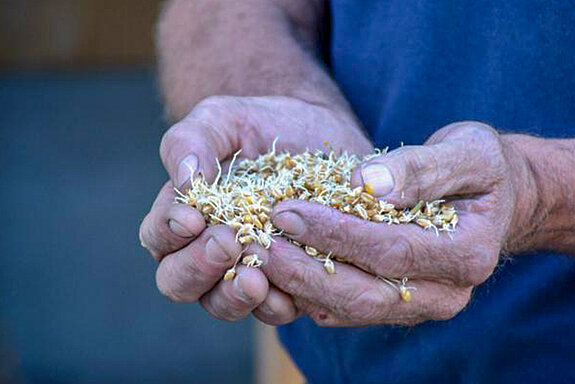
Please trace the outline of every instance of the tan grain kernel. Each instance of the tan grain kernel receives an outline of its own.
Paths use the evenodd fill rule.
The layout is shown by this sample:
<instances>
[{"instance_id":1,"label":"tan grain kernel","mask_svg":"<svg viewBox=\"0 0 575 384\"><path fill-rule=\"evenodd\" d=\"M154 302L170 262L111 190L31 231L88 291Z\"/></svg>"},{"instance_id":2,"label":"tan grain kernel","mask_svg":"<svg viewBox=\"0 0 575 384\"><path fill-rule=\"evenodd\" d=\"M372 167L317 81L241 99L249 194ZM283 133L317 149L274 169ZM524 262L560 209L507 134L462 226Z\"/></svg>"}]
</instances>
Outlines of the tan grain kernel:
<instances>
[{"instance_id":1,"label":"tan grain kernel","mask_svg":"<svg viewBox=\"0 0 575 384\"><path fill-rule=\"evenodd\" d=\"M209 183L200 175L192 180L192 188L182 192L178 191L177 202L184 203L198 210L204 217L208 226L225 224L236 230L236 239L242 246L254 243L265 248L270 248L276 236L283 236L282 232L274 227L270 216L274 205L287 199L295 199L322 204L366 220L389 225L396 224L414 223L426 229L431 228L438 234L442 231L453 232L460 219L453 204L441 200L418 203L415 207L398 209L393 204L376 199L370 186L351 188L351 174L356 167L375 156L385 156L385 151L377 151L372 155L361 158L345 153L338 155L331 148L327 154L320 151L297 154L280 153L275 150L275 142L271 151L254 159L246 159L236 162L238 153L232 158L229 169L224 175L221 166L217 163L219 172L214 182ZM328 274L335 274L335 260L345 263L345 258L337 255L325 254L310 246L288 239L293 244L302 248L309 256L322 263ZM387 283L392 282L405 302L412 298L409 289L400 292L402 280L383 278ZM261 263L256 254L237 258L244 265L257 268ZM223 280L232 280L236 273L235 266L226 272Z\"/></svg>"}]
</instances>

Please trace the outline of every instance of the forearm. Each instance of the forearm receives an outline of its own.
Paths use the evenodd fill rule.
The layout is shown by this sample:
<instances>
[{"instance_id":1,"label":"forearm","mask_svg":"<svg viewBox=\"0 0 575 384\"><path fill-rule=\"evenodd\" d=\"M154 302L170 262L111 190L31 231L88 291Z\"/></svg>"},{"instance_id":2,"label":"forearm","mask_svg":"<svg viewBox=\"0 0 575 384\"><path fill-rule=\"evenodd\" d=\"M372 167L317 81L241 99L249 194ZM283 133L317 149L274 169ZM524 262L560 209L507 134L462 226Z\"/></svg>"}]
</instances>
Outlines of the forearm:
<instances>
[{"instance_id":1,"label":"forearm","mask_svg":"<svg viewBox=\"0 0 575 384\"><path fill-rule=\"evenodd\" d=\"M159 60L160 81L168 115L171 120L178 120L185 116L196 103L207 96L220 94L246 96L278 95L295 97L315 104L332 106L352 116L349 106L319 61L319 35L323 14L323 1L263 0L172 0L166 7L161 17L158 28L157 45Z\"/></svg>"},{"instance_id":2,"label":"forearm","mask_svg":"<svg viewBox=\"0 0 575 384\"><path fill-rule=\"evenodd\" d=\"M516 184L517 194L519 199L513 225L518 236L513 236L509 245L510 251L549 250L571 253L575 252L575 139L546 139L523 135L505 135L505 140L512 142L525 161Z\"/></svg>"}]
</instances>

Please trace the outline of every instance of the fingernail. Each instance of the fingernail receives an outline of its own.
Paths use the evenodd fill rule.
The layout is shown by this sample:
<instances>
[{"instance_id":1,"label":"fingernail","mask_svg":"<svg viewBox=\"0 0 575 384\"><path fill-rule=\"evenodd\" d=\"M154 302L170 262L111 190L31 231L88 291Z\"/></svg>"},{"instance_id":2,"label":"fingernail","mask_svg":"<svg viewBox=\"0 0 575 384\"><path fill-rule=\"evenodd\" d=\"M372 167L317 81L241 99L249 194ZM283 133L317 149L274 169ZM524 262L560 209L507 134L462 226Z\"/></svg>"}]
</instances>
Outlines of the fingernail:
<instances>
[{"instance_id":1,"label":"fingernail","mask_svg":"<svg viewBox=\"0 0 575 384\"><path fill-rule=\"evenodd\" d=\"M366 192L367 192L375 196L383 196L391 192L394 187L394 180L389 168L381 164L370 164L362 168L361 174Z\"/></svg>"},{"instance_id":2,"label":"fingernail","mask_svg":"<svg viewBox=\"0 0 575 384\"><path fill-rule=\"evenodd\" d=\"M246 295L244 287L242 286L243 276L244 275L238 274L234 280L233 281L234 289L241 301L249 303L252 299L247 295Z\"/></svg>"},{"instance_id":3,"label":"fingernail","mask_svg":"<svg viewBox=\"0 0 575 384\"><path fill-rule=\"evenodd\" d=\"M305 231L305 224L302 218L297 214L291 211L284 211L274 216L272 220L274 225L288 234L297 236L303 234Z\"/></svg>"},{"instance_id":4,"label":"fingernail","mask_svg":"<svg viewBox=\"0 0 575 384\"><path fill-rule=\"evenodd\" d=\"M208 241L206 245L206 253L208 258L217 263L225 263L230 262L231 258L224 249L221 245L216 238L212 237Z\"/></svg>"},{"instance_id":5,"label":"fingernail","mask_svg":"<svg viewBox=\"0 0 575 384\"><path fill-rule=\"evenodd\" d=\"M178 188L183 189L187 185L191 184L191 179L194 175L197 170L198 166L198 159L196 155L189 155L180 163L177 175L177 182Z\"/></svg>"},{"instance_id":6,"label":"fingernail","mask_svg":"<svg viewBox=\"0 0 575 384\"><path fill-rule=\"evenodd\" d=\"M174 219L169 219L168 224L172 232L178 236L188 238L195 237L195 234L191 233L188 229Z\"/></svg>"}]
</instances>

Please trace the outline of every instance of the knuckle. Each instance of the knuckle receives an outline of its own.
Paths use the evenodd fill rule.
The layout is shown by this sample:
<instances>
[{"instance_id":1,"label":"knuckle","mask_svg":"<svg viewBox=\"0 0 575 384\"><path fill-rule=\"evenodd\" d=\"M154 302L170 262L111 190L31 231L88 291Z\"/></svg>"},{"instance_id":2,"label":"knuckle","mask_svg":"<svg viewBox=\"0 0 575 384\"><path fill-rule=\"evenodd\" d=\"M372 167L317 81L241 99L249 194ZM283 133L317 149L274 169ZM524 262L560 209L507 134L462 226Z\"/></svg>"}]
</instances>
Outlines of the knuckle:
<instances>
[{"instance_id":1,"label":"knuckle","mask_svg":"<svg viewBox=\"0 0 575 384\"><path fill-rule=\"evenodd\" d=\"M165 162L163 163L166 164L166 160L171 157L171 155L176 143L180 142L184 139L185 133L185 125L181 122L176 124L166 131L162 137L160 144L159 151L161 159Z\"/></svg>"},{"instance_id":2,"label":"knuckle","mask_svg":"<svg viewBox=\"0 0 575 384\"><path fill-rule=\"evenodd\" d=\"M162 271L161 267L157 269L156 276L156 285L159 291L162 295L166 297L170 300L174 302L185 302L187 301L181 293L180 284L177 280L170 279L170 281L165 277L170 275L170 272Z\"/></svg>"},{"instance_id":3,"label":"knuckle","mask_svg":"<svg viewBox=\"0 0 575 384\"><path fill-rule=\"evenodd\" d=\"M373 224L354 217L342 214L334 210L333 216L333 220L324 222L334 223L334 225L327 226L323 224L324 238L328 243L330 250L338 250L337 254L341 256L348 256L365 263L367 267L377 268L377 262L373 262L373 255L375 251L381 248L381 240L377 236L373 236L374 228L370 228Z\"/></svg>"},{"instance_id":4,"label":"knuckle","mask_svg":"<svg viewBox=\"0 0 575 384\"><path fill-rule=\"evenodd\" d=\"M472 254L468 254L466 258L466 266L463 281L471 285L476 286L484 282L492 273L497 263L498 257L498 253L491 250L475 247Z\"/></svg>"},{"instance_id":5,"label":"knuckle","mask_svg":"<svg viewBox=\"0 0 575 384\"><path fill-rule=\"evenodd\" d=\"M206 291L198 292L211 285L221 277L222 272L216 268L206 263L201 262L202 257L194 257L188 254L183 254L182 257L169 257L161 261L156 274L156 283L159 291L173 301L180 302L195 302L198 298L198 294L202 294Z\"/></svg>"},{"instance_id":6,"label":"knuckle","mask_svg":"<svg viewBox=\"0 0 575 384\"><path fill-rule=\"evenodd\" d=\"M376 290L370 289L366 289L347 298L346 305L343 309L343 313L348 317L354 320L362 322L369 321L381 316L382 309L381 306L381 296Z\"/></svg>"},{"instance_id":7,"label":"knuckle","mask_svg":"<svg viewBox=\"0 0 575 384\"><path fill-rule=\"evenodd\" d=\"M477 121L472 121L468 124L467 128L472 135L480 137L483 139L492 139L498 137L498 132L491 126L485 123Z\"/></svg>"},{"instance_id":8,"label":"knuckle","mask_svg":"<svg viewBox=\"0 0 575 384\"><path fill-rule=\"evenodd\" d=\"M427 146L411 147L405 152L404 167L405 167L404 178L410 182L404 181L402 189L410 198L417 200L423 199L424 192L428 195L431 191L423 191L422 186L430 187L434 186L440 174L436 171L441 169L439 160L436 153Z\"/></svg>"},{"instance_id":9,"label":"knuckle","mask_svg":"<svg viewBox=\"0 0 575 384\"><path fill-rule=\"evenodd\" d=\"M369 237L363 239L361 235L360 225L359 227L348 218L342 217L337 223L337 225L332 228L329 238L331 241L331 249L341 249L343 254L350 256L356 256L361 257L371 250L373 245L371 242ZM360 223L361 225L365 223Z\"/></svg>"},{"instance_id":10,"label":"knuckle","mask_svg":"<svg viewBox=\"0 0 575 384\"><path fill-rule=\"evenodd\" d=\"M307 296L317 287L311 286L314 280L312 274L309 270L307 265L301 261L297 260L292 260L288 267L279 272L278 275L283 276L281 281L276 283L284 290L296 296Z\"/></svg>"},{"instance_id":11,"label":"knuckle","mask_svg":"<svg viewBox=\"0 0 575 384\"><path fill-rule=\"evenodd\" d=\"M417 256L418 260L427 260L426 255L421 253L427 248L423 247L416 247L413 239L409 239L404 236L399 236L393 246L387 248L378 259L379 269L384 268L389 275L398 276L403 276L414 272L415 258L416 248L420 250ZM378 266L374 266L376 269Z\"/></svg>"},{"instance_id":12,"label":"knuckle","mask_svg":"<svg viewBox=\"0 0 575 384\"><path fill-rule=\"evenodd\" d=\"M405 162L406 174L411 176L415 178L419 177L420 173L421 173L422 169L426 168L426 164L421 151L413 148L409 148L411 149L405 151Z\"/></svg>"},{"instance_id":13,"label":"knuckle","mask_svg":"<svg viewBox=\"0 0 575 384\"><path fill-rule=\"evenodd\" d=\"M451 137L462 137L475 139L479 139L495 137L498 135L497 131L492 127L485 123L478 121L468 120L470 121L462 121L451 124L444 128L448 130Z\"/></svg>"},{"instance_id":14,"label":"knuckle","mask_svg":"<svg viewBox=\"0 0 575 384\"><path fill-rule=\"evenodd\" d=\"M339 249L338 253L342 256L353 254L357 254L361 252L357 247L365 247L356 235L358 231L357 223L354 222L354 217L342 214L334 209L327 208L321 210L321 213L315 212L310 212L308 221L310 230L305 235L317 242L320 238L323 243L322 251L329 249Z\"/></svg>"},{"instance_id":15,"label":"knuckle","mask_svg":"<svg viewBox=\"0 0 575 384\"><path fill-rule=\"evenodd\" d=\"M462 140L467 148L472 148L472 151L467 151L467 161L474 162L481 161L483 164L482 169L486 170L494 178L496 178L506 171L506 165L503 146L499 133L492 127L484 123L473 121L466 121L454 125L450 134L450 138Z\"/></svg>"},{"instance_id":16,"label":"knuckle","mask_svg":"<svg viewBox=\"0 0 575 384\"><path fill-rule=\"evenodd\" d=\"M211 112L215 109L217 109L226 104L232 99L232 97L223 95L211 95L199 101L193 109L191 114L196 115Z\"/></svg>"},{"instance_id":17,"label":"knuckle","mask_svg":"<svg viewBox=\"0 0 575 384\"><path fill-rule=\"evenodd\" d=\"M446 301L445 301L441 307L441 309L432 316L432 320L444 321L453 319L455 317L465 308L469 301L470 293L468 293L459 291L454 294Z\"/></svg>"},{"instance_id":18,"label":"knuckle","mask_svg":"<svg viewBox=\"0 0 575 384\"><path fill-rule=\"evenodd\" d=\"M321 225L321 222L317 222L315 226L319 228L320 233L328 242L329 240L331 246L338 244L344 244L348 241L353 241L352 236L350 236L346 218L341 217L338 219L332 215L328 215L325 222L336 224L334 225ZM331 220L329 219L335 219L336 221Z\"/></svg>"},{"instance_id":19,"label":"knuckle","mask_svg":"<svg viewBox=\"0 0 575 384\"><path fill-rule=\"evenodd\" d=\"M186 119L200 121L211 122L219 121L224 116L230 117L231 116L236 116L241 109L242 102L240 98L232 96L220 95L214 95L205 98L198 103L186 118Z\"/></svg>"},{"instance_id":20,"label":"knuckle","mask_svg":"<svg viewBox=\"0 0 575 384\"><path fill-rule=\"evenodd\" d=\"M347 230L344 229L347 223L346 218L338 212L336 210L322 207L318 207L318 209L309 210L306 214L306 220L315 233L313 234L323 237L332 242L340 242L346 236Z\"/></svg>"},{"instance_id":21,"label":"knuckle","mask_svg":"<svg viewBox=\"0 0 575 384\"><path fill-rule=\"evenodd\" d=\"M195 254L191 254L185 250L184 259L177 271L173 272L179 275L182 279L199 284L216 281L223 277L225 271L222 265L215 264L209 261L205 251L202 251Z\"/></svg>"},{"instance_id":22,"label":"knuckle","mask_svg":"<svg viewBox=\"0 0 575 384\"><path fill-rule=\"evenodd\" d=\"M147 245L155 260L159 260L167 254L177 250L182 244L178 244L177 237L172 233L167 224L160 224L156 223L155 225L151 225L147 227L147 235L146 239L151 243Z\"/></svg>"}]
</instances>

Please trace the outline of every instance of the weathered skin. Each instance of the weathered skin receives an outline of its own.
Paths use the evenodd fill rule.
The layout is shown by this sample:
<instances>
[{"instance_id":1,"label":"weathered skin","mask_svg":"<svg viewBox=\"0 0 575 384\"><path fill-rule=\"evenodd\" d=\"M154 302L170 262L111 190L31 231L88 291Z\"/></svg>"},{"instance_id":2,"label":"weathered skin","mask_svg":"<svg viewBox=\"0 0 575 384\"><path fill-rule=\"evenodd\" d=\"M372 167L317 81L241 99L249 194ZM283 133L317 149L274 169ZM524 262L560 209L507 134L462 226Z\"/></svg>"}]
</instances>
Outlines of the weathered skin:
<instances>
[{"instance_id":1,"label":"weathered skin","mask_svg":"<svg viewBox=\"0 0 575 384\"><path fill-rule=\"evenodd\" d=\"M375 158L354 173L353 182L357 185L364 183L376 194L399 205L415 205L418 201L452 197L462 215L453 240L413 226L389 226L363 221L317 204L296 201L280 203L273 212L274 224L299 242L346 257L352 264L336 264L336 275L327 275L323 267L298 248L279 238L269 250L255 249L265 263L261 270L240 267L234 281L220 281L241 250L231 229L221 226L207 228L201 215L189 207L173 204L173 184L183 188L192 172L201 172L209 179L215 177L215 157L223 161L238 150L250 157L268 150L275 136L280 138L280 148L295 152L320 147L326 139L337 148L364 154L372 149L351 109L316 57L318 36L322 23L322 2L298 2L275 0L200 0L192 1L172 0L160 20L158 43L162 87L169 116L178 123L167 132L161 144L161 157L171 179L161 191L140 229L140 239L160 263L156 274L159 290L174 301L199 302L215 317L232 321L253 314L270 325L290 322L303 312L325 326L384 324L414 324L431 319L450 319L466 306L473 288L490 276L502 252L518 254L529 250L575 251L575 198L575 140L553 140L520 135L500 135L492 128L477 122L458 122L438 130L424 145L399 148L386 157ZM417 288L410 303L403 303L394 289L374 277L378 275L410 277L409 285Z\"/></svg>"}]
</instances>

